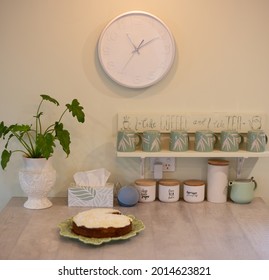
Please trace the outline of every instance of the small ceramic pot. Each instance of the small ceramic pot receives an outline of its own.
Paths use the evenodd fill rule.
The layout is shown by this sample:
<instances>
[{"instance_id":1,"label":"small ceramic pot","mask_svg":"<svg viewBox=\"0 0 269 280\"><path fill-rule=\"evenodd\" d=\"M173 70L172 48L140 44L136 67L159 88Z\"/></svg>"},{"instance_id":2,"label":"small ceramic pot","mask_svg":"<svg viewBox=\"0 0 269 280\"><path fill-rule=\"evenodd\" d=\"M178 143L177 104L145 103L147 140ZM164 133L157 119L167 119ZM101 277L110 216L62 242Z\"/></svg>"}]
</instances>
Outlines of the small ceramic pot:
<instances>
[{"instance_id":1,"label":"small ceramic pot","mask_svg":"<svg viewBox=\"0 0 269 280\"><path fill-rule=\"evenodd\" d=\"M179 200L180 187L180 183L178 180L168 179L166 180L161 180L159 181L158 192L158 197L160 201L165 202L174 202Z\"/></svg>"},{"instance_id":2,"label":"small ceramic pot","mask_svg":"<svg viewBox=\"0 0 269 280\"><path fill-rule=\"evenodd\" d=\"M188 180L184 182L183 189L183 197L186 202L188 202L195 203L204 201L205 193L205 182L201 180Z\"/></svg>"},{"instance_id":3,"label":"small ceramic pot","mask_svg":"<svg viewBox=\"0 0 269 280\"><path fill-rule=\"evenodd\" d=\"M155 200L156 198L156 181L152 179L139 179L135 181L135 186L137 189L139 193L139 202L151 202Z\"/></svg>"},{"instance_id":4,"label":"small ceramic pot","mask_svg":"<svg viewBox=\"0 0 269 280\"><path fill-rule=\"evenodd\" d=\"M232 181L229 182L229 186L231 187L230 197L233 202L242 204L249 203L253 200L254 196L254 192L257 187L257 184L253 177L250 179L239 179Z\"/></svg>"}]
</instances>

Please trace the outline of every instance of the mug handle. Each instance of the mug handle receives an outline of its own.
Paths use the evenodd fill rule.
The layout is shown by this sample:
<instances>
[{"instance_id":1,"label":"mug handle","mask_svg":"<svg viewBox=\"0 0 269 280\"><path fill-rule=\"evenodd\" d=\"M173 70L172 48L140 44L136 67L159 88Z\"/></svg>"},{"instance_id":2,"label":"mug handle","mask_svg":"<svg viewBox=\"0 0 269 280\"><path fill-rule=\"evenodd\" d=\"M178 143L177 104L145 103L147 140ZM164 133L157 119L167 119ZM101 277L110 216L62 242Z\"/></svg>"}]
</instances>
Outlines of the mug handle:
<instances>
[{"instance_id":1,"label":"mug handle","mask_svg":"<svg viewBox=\"0 0 269 280\"><path fill-rule=\"evenodd\" d=\"M254 177L251 177L251 180L254 184L254 189L255 191L257 187L257 183L254 179Z\"/></svg>"},{"instance_id":2,"label":"mug handle","mask_svg":"<svg viewBox=\"0 0 269 280\"><path fill-rule=\"evenodd\" d=\"M217 142L218 144L218 135L215 133L213 133L214 139L215 137L214 146Z\"/></svg>"},{"instance_id":3,"label":"mug handle","mask_svg":"<svg viewBox=\"0 0 269 280\"><path fill-rule=\"evenodd\" d=\"M135 133L135 135L138 140L138 141L135 142L136 147L141 145L142 141L142 137L139 133Z\"/></svg>"},{"instance_id":4,"label":"mug handle","mask_svg":"<svg viewBox=\"0 0 269 280\"><path fill-rule=\"evenodd\" d=\"M266 134L265 135L266 145L268 142L268 138Z\"/></svg>"},{"instance_id":5,"label":"mug handle","mask_svg":"<svg viewBox=\"0 0 269 280\"><path fill-rule=\"evenodd\" d=\"M240 138L240 141L237 143L240 144L244 142L244 136L242 134L238 134Z\"/></svg>"}]
</instances>

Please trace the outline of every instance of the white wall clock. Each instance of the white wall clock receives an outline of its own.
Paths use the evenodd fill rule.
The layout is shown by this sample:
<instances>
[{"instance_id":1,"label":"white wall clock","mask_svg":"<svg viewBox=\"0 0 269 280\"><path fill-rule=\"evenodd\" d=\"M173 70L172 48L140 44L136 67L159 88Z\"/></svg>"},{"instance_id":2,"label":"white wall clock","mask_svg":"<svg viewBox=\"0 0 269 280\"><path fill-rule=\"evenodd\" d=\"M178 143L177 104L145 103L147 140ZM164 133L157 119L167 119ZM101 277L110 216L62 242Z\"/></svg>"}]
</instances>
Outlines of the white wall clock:
<instances>
[{"instance_id":1,"label":"white wall clock","mask_svg":"<svg viewBox=\"0 0 269 280\"><path fill-rule=\"evenodd\" d=\"M132 11L120 15L109 22L101 34L98 44L98 54L101 65L108 76L113 80L119 84L131 88L142 88L150 86L160 81L169 71L174 61L175 55L175 43L172 35L170 31L163 21L151 14L140 11Z\"/></svg>"}]
</instances>

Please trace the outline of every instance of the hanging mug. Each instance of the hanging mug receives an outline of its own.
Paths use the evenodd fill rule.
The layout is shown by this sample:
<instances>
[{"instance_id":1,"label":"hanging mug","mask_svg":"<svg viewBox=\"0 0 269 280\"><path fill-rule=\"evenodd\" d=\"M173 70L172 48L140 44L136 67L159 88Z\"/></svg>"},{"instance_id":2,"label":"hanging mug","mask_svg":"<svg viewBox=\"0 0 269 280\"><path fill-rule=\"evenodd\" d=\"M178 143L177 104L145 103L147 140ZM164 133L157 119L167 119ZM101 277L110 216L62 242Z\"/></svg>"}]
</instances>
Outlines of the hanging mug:
<instances>
[{"instance_id":1,"label":"hanging mug","mask_svg":"<svg viewBox=\"0 0 269 280\"><path fill-rule=\"evenodd\" d=\"M263 130L249 130L247 134L247 151L252 152L264 152L268 141L268 137L267 136Z\"/></svg>"},{"instance_id":2,"label":"hanging mug","mask_svg":"<svg viewBox=\"0 0 269 280\"><path fill-rule=\"evenodd\" d=\"M160 131L156 130L148 130L143 132L142 141L142 150L146 152L159 152L161 149L161 135Z\"/></svg>"},{"instance_id":3,"label":"hanging mug","mask_svg":"<svg viewBox=\"0 0 269 280\"><path fill-rule=\"evenodd\" d=\"M216 135L212 131L208 130L200 130L195 132L195 151L202 152L212 152L216 143L218 139Z\"/></svg>"},{"instance_id":4,"label":"hanging mug","mask_svg":"<svg viewBox=\"0 0 269 280\"><path fill-rule=\"evenodd\" d=\"M239 150L239 144L243 142L244 140L243 136L236 131L234 130L222 130L220 136L220 147L221 151L230 152L235 152Z\"/></svg>"},{"instance_id":5,"label":"hanging mug","mask_svg":"<svg viewBox=\"0 0 269 280\"><path fill-rule=\"evenodd\" d=\"M172 130L170 134L169 145L169 149L170 151L179 152L187 151L189 146L189 137L187 131L183 130Z\"/></svg>"},{"instance_id":6,"label":"hanging mug","mask_svg":"<svg viewBox=\"0 0 269 280\"><path fill-rule=\"evenodd\" d=\"M253 200L254 196L254 192L257 187L257 184L253 177L250 179L238 179L229 182L229 186L231 187L230 196L231 200L236 203L244 204L249 203Z\"/></svg>"},{"instance_id":7,"label":"hanging mug","mask_svg":"<svg viewBox=\"0 0 269 280\"><path fill-rule=\"evenodd\" d=\"M141 139L140 135L131 130L120 130L122 131L118 131L117 138L117 151L122 152L131 152L135 151L137 146L141 144Z\"/></svg>"}]
</instances>

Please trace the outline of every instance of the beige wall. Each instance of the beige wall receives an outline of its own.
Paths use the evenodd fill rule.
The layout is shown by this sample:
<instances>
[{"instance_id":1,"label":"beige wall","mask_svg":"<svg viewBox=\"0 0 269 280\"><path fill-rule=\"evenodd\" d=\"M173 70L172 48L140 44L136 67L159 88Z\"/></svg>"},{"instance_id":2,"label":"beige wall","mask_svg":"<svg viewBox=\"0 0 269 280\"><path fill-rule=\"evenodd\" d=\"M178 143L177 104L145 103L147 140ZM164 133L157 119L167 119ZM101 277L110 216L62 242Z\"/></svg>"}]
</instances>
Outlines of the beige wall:
<instances>
[{"instance_id":1,"label":"beige wall","mask_svg":"<svg viewBox=\"0 0 269 280\"><path fill-rule=\"evenodd\" d=\"M77 97L83 105L86 113L86 124L78 124L72 119L67 117L67 126L72 132L71 156L66 159L64 154L57 150L53 162L58 174L56 186L51 194L57 196L67 196L67 188L73 181L73 174L78 171L87 170L103 167L112 172L111 181L130 184L139 176L139 159L124 159L116 157L114 145L117 126L117 112L122 111L133 112L255 112L268 113L269 95L268 75L269 71L269 1L265 0L138 0L134 1L126 0L0 0L0 6L0 120L4 120L8 123L17 122L28 122L36 109L40 94L45 93L50 94L64 104ZM110 20L119 14L131 10L144 10L157 16L167 23L174 35L177 46L176 62L168 76L158 84L150 88L139 90L131 90L118 86L106 77L100 67L96 54L96 45L101 31ZM0 171L0 209L4 206L10 197L23 195L18 182L18 171L21 165L20 155L16 155L6 171ZM256 195L261 196L269 203L269 174L268 170L269 158L247 159L243 173L245 177L254 176L259 185ZM206 173L206 159L177 159L176 173L167 175L181 180L194 177L205 179ZM230 175L232 179L235 173L235 160L231 160ZM51 115L58 113L53 110Z\"/></svg>"}]
</instances>

